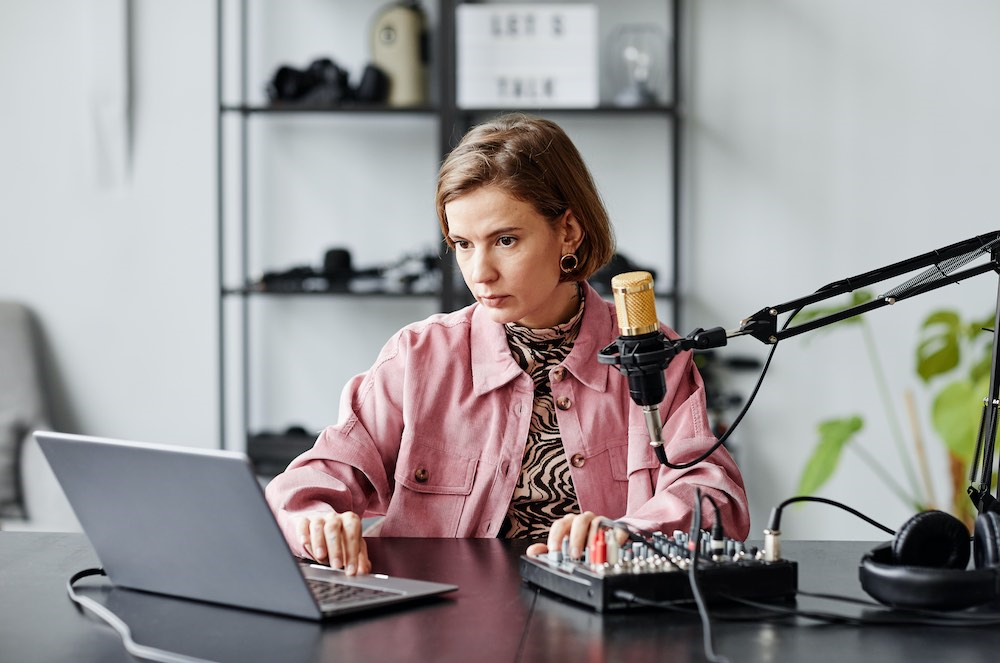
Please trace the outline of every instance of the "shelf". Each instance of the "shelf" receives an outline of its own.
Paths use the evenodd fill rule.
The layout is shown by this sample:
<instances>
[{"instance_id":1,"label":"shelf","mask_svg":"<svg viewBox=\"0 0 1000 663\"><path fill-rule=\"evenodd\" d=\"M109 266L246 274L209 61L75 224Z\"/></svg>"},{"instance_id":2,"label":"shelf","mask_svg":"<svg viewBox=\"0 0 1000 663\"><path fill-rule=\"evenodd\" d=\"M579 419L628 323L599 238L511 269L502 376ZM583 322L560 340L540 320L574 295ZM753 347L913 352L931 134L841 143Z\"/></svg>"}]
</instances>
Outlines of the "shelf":
<instances>
[{"instance_id":1,"label":"shelf","mask_svg":"<svg viewBox=\"0 0 1000 663\"><path fill-rule=\"evenodd\" d=\"M220 293L224 296L240 296L244 297L255 296L303 296L326 297L342 297L363 298L367 297L384 298L440 298L440 291L424 292L414 292L378 290L366 291L338 290L266 290L247 287L245 288L223 288Z\"/></svg>"},{"instance_id":2,"label":"shelf","mask_svg":"<svg viewBox=\"0 0 1000 663\"><path fill-rule=\"evenodd\" d=\"M345 104L339 105L315 104L278 104L262 105L226 104L219 107L221 112L248 115L311 113L324 114L354 114L419 115L435 115L440 111L433 106L394 107L372 104ZM457 113L494 115L509 112L526 112L539 115L552 114L588 115L597 113L607 115L634 115L676 116L678 112L673 104L639 107L624 107L609 105L583 108L579 107L508 108L504 107L476 108L456 108Z\"/></svg>"},{"instance_id":3,"label":"shelf","mask_svg":"<svg viewBox=\"0 0 1000 663\"><path fill-rule=\"evenodd\" d=\"M355 113L370 114L403 115L421 115L436 116L438 110L435 106L426 105L406 107L391 107L381 104L371 104L347 103L336 105L308 103L262 104L220 104L220 111L224 113L233 113L245 115L289 114L304 113L331 114L351 114Z\"/></svg>"},{"instance_id":4,"label":"shelf","mask_svg":"<svg viewBox=\"0 0 1000 663\"><path fill-rule=\"evenodd\" d=\"M362 291L336 290L265 290L249 288L223 288L220 293L224 296L239 296L243 297L258 296L304 296L327 297L344 297L363 298L367 297L386 298L440 298L440 291L426 292L400 292L382 290ZM653 292L655 298L670 300L676 296L675 292L671 290ZM614 295L610 292L605 292L601 289L595 288L602 297L610 298Z\"/></svg>"},{"instance_id":5,"label":"shelf","mask_svg":"<svg viewBox=\"0 0 1000 663\"><path fill-rule=\"evenodd\" d=\"M470 114L497 114L509 112L524 112L538 115L555 114L584 115L600 114L605 115L649 115L674 117L678 115L678 110L674 104L659 105L638 107L625 107L610 105L603 105L595 107L559 107L521 108L488 107L480 108L457 108L457 113Z\"/></svg>"}]
</instances>

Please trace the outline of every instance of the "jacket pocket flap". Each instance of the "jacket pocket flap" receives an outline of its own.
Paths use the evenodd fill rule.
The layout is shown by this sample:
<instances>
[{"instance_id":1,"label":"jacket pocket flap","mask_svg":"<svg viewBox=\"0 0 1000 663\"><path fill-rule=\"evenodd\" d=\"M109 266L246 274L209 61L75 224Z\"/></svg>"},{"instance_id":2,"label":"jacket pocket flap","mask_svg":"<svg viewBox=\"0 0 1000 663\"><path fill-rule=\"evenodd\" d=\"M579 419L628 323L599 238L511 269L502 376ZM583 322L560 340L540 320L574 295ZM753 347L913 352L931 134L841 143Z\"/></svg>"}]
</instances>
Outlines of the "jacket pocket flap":
<instances>
[{"instance_id":1,"label":"jacket pocket flap","mask_svg":"<svg viewBox=\"0 0 1000 663\"><path fill-rule=\"evenodd\" d=\"M422 445L412 445L407 449L402 451L396 467L395 478L397 483L415 492L438 494L469 495L472 490L477 460L456 455L433 447Z\"/></svg>"}]
</instances>

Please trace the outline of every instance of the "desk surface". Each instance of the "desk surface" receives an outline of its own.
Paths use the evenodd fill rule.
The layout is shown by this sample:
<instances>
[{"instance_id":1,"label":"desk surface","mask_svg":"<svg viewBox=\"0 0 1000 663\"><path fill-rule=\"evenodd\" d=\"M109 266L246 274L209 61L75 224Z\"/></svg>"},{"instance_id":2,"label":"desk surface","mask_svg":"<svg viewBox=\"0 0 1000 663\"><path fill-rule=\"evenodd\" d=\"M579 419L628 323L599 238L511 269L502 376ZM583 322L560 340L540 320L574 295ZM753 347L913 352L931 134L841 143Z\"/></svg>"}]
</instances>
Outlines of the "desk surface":
<instances>
[{"instance_id":1,"label":"desk surface","mask_svg":"<svg viewBox=\"0 0 1000 663\"><path fill-rule=\"evenodd\" d=\"M459 591L429 602L322 624L159 597L100 585L90 591L127 621L137 642L200 658L221 661L454 661L482 663L503 662L703 661L702 628L698 617L652 610L599 614L539 591L521 582L517 565L522 543L488 539L372 539L368 542L376 571L458 584ZM96 558L84 535L0 532L0 660L22 663L60 661L133 661L109 626L77 611L66 595L65 583L73 572L96 565ZM861 627L820 625L807 621L777 623L712 621L716 651L735 663L768 662L923 661L993 662L1000 651L1000 628ZM873 544L860 542L783 542L785 556L799 563L799 589L865 598L857 579L858 560ZM864 609L802 597L797 606L861 615Z\"/></svg>"}]
</instances>

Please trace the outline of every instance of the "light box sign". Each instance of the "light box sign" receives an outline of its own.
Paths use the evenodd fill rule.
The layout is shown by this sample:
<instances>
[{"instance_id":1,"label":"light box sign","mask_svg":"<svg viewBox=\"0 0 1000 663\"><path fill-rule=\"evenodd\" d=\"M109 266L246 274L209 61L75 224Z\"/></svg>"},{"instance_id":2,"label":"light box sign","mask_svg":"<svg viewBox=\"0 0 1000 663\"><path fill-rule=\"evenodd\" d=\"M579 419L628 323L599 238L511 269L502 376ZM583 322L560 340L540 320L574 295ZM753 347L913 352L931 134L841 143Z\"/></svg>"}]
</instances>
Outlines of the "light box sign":
<instances>
[{"instance_id":1,"label":"light box sign","mask_svg":"<svg viewBox=\"0 0 1000 663\"><path fill-rule=\"evenodd\" d=\"M462 4L457 7L457 102L461 108L498 108L540 107L584 108L595 107L599 104L598 69L597 9L593 4L513 4L479 5Z\"/></svg>"}]
</instances>

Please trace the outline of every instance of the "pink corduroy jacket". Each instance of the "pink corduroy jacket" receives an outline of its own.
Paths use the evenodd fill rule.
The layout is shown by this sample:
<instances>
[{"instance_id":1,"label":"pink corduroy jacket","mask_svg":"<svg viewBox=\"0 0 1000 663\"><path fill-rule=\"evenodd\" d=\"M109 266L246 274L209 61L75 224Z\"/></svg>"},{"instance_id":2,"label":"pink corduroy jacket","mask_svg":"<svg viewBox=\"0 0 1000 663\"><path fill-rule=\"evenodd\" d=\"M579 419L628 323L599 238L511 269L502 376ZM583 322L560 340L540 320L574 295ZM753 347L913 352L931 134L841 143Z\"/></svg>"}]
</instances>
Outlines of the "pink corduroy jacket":
<instances>
[{"instance_id":1,"label":"pink corduroy jacket","mask_svg":"<svg viewBox=\"0 0 1000 663\"><path fill-rule=\"evenodd\" d=\"M505 516L519 475L533 407L533 382L511 356L504 330L475 305L408 325L390 339L369 371L352 379L343 390L338 423L325 428L312 448L297 458L267 486L266 496L294 552L305 555L293 530L293 515L308 511L353 511L364 517L382 515L381 536L458 537L496 537ZM555 412L581 509L612 518L625 517L637 527L668 532L689 528L695 487L712 497L721 509L727 536L743 540L750 529L747 502L740 470L722 447L707 460L683 471L662 467L653 453L642 411L630 399L627 382L615 367L597 363L597 352L618 336L614 306L585 285L586 306L578 338L564 362L549 371ZM674 358L666 371L667 394L660 408L668 458L677 463L690 459L716 442L707 422L704 386L688 352ZM712 510L703 508L703 524L711 523Z\"/></svg>"}]
</instances>

